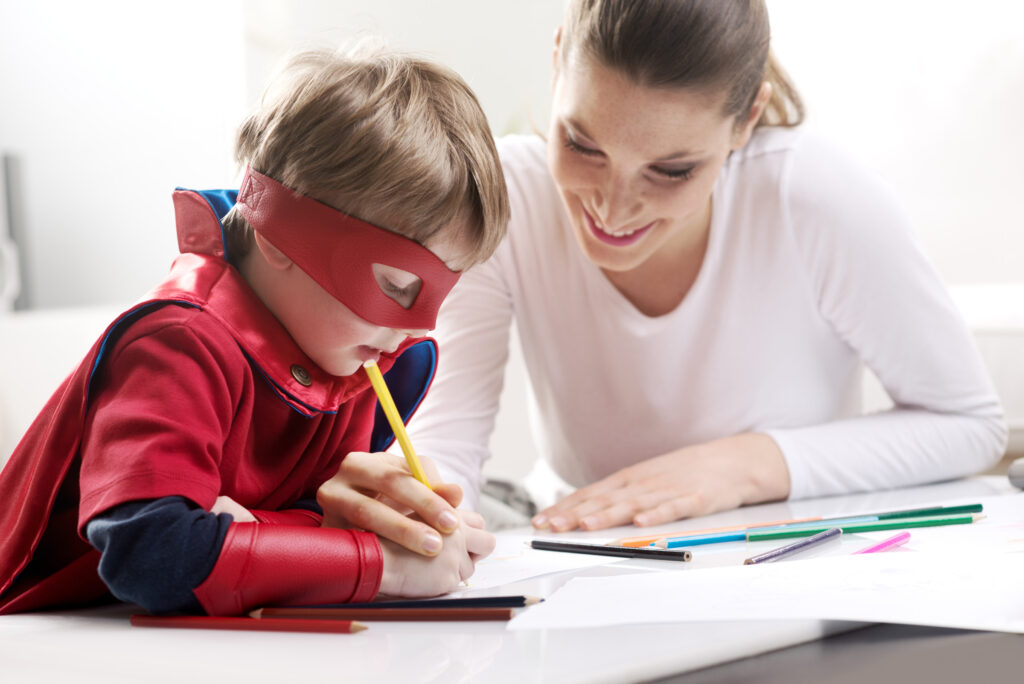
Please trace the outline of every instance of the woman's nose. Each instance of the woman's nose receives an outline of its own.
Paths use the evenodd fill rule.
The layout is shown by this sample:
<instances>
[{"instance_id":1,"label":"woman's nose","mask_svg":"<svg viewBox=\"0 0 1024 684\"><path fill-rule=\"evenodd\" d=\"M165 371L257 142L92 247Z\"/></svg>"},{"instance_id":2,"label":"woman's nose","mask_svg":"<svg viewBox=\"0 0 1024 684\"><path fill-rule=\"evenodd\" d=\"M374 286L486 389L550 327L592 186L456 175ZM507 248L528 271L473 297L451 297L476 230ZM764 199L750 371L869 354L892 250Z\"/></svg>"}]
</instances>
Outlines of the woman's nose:
<instances>
[{"instance_id":1,"label":"woman's nose","mask_svg":"<svg viewBox=\"0 0 1024 684\"><path fill-rule=\"evenodd\" d=\"M614 176L610 176L598 191L595 209L597 214L596 218L604 229L615 230L627 227L632 220L638 213L639 199L628 180Z\"/></svg>"}]
</instances>

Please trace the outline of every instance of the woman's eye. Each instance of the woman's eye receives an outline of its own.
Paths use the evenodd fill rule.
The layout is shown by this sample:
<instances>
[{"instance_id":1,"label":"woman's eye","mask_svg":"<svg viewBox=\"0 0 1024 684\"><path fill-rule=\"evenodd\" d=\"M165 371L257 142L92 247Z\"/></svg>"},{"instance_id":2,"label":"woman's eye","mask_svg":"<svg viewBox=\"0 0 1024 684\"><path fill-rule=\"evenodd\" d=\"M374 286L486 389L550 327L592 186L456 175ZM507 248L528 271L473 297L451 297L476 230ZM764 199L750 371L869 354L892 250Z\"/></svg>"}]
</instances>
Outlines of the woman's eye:
<instances>
[{"instance_id":1,"label":"woman's eye","mask_svg":"<svg viewBox=\"0 0 1024 684\"><path fill-rule=\"evenodd\" d=\"M688 180L693 174L695 168L693 166L680 169L670 169L655 167L652 168L656 173L666 178L673 180Z\"/></svg>"},{"instance_id":2,"label":"woman's eye","mask_svg":"<svg viewBox=\"0 0 1024 684\"><path fill-rule=\"evenodd\" d=\"M565 138L565 147L571 151L588 156L595 156L601 154L599 150L583 146L567 135Z\"/></svg>"}]
</instances>

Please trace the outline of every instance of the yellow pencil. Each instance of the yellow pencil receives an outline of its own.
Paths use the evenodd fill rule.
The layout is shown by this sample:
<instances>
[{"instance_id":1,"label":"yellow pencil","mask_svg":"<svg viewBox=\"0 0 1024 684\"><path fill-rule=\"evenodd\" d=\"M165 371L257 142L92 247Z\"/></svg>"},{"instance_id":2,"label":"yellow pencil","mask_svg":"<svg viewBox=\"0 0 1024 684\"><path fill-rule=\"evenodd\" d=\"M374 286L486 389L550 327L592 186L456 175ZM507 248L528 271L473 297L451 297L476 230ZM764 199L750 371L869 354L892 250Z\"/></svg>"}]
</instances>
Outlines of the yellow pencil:
<instances>
[{"instance_id":1,"label":"yellow pencil","mask_svg":"<svg viewBox=\"0 0 1024 684\"><path fill-rule=\"evenodd\" d=\"M363 366L377 395L380 404L402 450L413 476L429 488L431 487L414 450L394 401L375 362L371 360L365 362Z\"/></svg>"}]
</instances>

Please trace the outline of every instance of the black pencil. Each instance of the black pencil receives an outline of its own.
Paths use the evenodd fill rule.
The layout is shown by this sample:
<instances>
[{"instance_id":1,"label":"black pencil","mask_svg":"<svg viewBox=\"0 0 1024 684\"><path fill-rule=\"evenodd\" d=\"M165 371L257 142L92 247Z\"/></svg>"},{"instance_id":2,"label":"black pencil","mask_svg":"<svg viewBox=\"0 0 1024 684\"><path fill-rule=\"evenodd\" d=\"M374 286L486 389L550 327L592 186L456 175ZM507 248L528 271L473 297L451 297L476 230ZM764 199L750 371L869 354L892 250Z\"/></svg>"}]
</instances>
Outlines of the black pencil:
<instances>
[{"instance_id":1,"label":"black pencil","mask_svg":"<svg viewBox=\"0 0 1024 684\"><path fill-rule=\"evenodd\" d=\"M484 596L441 599L387 600L359 603L323 604L306 606L302 608L347 608L370 609L399 608L424 609L443 608L484 607L500 608L505 607L522 607L535 604L543 600L537 597L520 595L507 595L505 596Z\"/></svg>"},{"instance_id":2,"label":"black pencil","mask_svg":"<svg viewBox=\"0 0 1024 684\"><path fill-rule=\"evenodd\" d=\"M552 551L635 558L643 558L680 561L691 561L692 553L687 550L672 550L653 547L631 547L609 546L602 544L597 544L539 539L530 540L530 545L533 549Z\"/></svg>"}]
</instances>

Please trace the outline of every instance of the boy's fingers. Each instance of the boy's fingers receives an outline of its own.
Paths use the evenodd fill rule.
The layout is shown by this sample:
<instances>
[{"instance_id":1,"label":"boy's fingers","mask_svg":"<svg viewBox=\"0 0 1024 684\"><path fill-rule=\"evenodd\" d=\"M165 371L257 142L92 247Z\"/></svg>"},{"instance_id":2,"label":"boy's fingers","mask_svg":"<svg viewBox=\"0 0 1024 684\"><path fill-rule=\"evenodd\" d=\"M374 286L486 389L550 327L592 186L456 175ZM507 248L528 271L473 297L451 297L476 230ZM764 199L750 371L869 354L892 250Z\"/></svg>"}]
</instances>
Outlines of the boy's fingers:
<instances>
[{"instance_id":1,"label":"boy's fingers","mask_svg":"<svg viewBox=\"0 0 1024 684\"><path fill-rule=\"evenodd\" d=\"M476 558L482 558L488 556L494 551L496 544L496 539L493 534L481 529L466 527L465 529L466 547L467 551Z\"/></svg>"}]
</instances>

